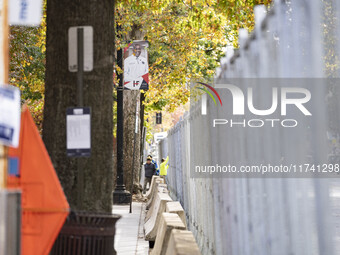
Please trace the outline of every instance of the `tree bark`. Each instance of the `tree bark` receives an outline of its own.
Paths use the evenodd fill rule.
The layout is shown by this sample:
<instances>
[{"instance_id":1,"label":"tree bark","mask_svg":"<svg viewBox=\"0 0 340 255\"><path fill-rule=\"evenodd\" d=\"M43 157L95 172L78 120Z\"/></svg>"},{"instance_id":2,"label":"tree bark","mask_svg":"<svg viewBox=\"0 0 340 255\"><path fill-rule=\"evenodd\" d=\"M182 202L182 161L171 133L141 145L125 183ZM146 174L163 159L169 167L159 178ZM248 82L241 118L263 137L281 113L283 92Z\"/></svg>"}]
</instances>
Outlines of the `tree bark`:
<instances>
[{"instance_id":1,"label":"tree bark","mask_svg":"<svg viewBox=\"0 0 340 255\"><path fill-rule=\"evenodd\" d=\"M135 126L136 106L137 100L139 104L140 96L140 91L129 91L125 90L124 93L124 155L124 177L126 188L132 193L133 191L135 194L138 190L136 188L139 182L140 167L140 133L138 129L138 134L136 134L136 141L134 141ZM133 154L134 142L135 144L135 157L133 161ZM132 186L132 169L134 174L133 178L134 190Z\"/></svg>"},{"instance_id":2,"label":"tree bark","mask_svg":"<svg viewBox=\"0 0 340 255\"><path fill-rule=\"evenodd\" d=\"M47 31L46 54L45 99L43 134L44 141L72 209L99 212L111 212L112 207L113 162L112 164L113 142L113 72L114 50L114 0L99 1L93 0L47 0ZM76 93L77 85L77 73L68 72L68 29L73 26L93 26L93 37L94 69L90 72L84 72L84 89L83 93L84 105L91 107L91 148L91 158L67 158L66 153L66 108L78 106ZM83 177L83 185L81 181Z\"/></svg>"},{"instance_id":3,"label":"tree bark","mask_svg":"<svg viewBox=\"0 0 340 255\"><path fill-rule=\"evenodd\" d=\"M140 90L124 90L124 109L123 107L124 114L124 175L125 185L127 189L132 193L138 193L138 188L140 180L139 178L140 174L140 146L141 134L138 127L138 133L136 136L136 141L134 141L135 123L136 109L136 105L137 101L140 102ZM144 34L140 26L134 25L130 31L127 36L127 40L143 40ZM133 154L134 142L135 144L135 156L133 160ZM132 171L133 173L133 185L132 187ZM141 123L141 119L139 117L139 124ZM141 109L139 106L139 110L138 115Z\"/></svg>"}]
</instances>

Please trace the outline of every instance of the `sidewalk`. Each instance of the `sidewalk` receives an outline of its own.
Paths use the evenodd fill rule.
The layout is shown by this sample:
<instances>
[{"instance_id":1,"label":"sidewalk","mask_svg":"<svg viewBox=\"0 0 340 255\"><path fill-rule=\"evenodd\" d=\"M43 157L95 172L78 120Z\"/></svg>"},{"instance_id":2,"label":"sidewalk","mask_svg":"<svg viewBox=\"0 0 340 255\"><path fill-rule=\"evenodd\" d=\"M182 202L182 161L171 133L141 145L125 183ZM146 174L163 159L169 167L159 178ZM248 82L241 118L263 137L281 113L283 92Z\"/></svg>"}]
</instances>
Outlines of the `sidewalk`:
<instances>
[{"instance_id":1,"label":"sidewalk","mask_svg":"<svg viewBox=\"0 0 340 255\"><path fill-rule=\"evenodd\" d=\"M117 251L117 255L148 255L149 245L148 241L144 241L144 232L143 227L145 215L145 204L140 202L132 202L132 214L129 213L129 205L113 205L113 213L121 215L123 217L117 222L116 227L115 242L114 246L116 251Z\"/></svg>"}]
</instances>

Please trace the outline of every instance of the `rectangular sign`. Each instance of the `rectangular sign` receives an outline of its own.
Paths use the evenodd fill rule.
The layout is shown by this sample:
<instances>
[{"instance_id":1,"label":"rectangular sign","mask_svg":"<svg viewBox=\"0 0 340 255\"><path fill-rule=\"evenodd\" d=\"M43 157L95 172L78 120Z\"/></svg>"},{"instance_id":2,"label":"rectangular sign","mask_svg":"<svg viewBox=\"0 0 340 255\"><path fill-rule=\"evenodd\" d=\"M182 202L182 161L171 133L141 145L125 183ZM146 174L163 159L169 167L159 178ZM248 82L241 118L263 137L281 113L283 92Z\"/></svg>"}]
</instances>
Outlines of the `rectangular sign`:
<instances>
[{"instance_id":1,"label":"rectangular sign","mask_svg":"<svg viewBox=\"0 0 340 255\"><path fill-rule=\"evenodd\" d=\"M9 3L9 24L12 25L38 26L41 24L42 14L42 0L10 0Z\"/></svg>"},{"instance_id":2,"label":"rectangular sign","mask_svg":"<svg viewBox=\"0 0 340 255\"><path fill-rule=\"evenodd\" d=\"M20 118L21 114L20 105L20 92L19 88L13 86L5 85L0 85L0 143L8 146L17 147L19 142L20 124Z\"/></svg>"},{"instance_id":3,"label":"rectangular sign","mask_svg":"<svg viewBox=\"0 0 340 255\"><path fill-rule=\"evenodd\" d=\"M91 111L89 107L85 107L83 108L68 108L67 111L66 121L67 131L67 156L72 157L89 157L91 154Z\"/></svg>"},{"instance_id":4,"label":"rectangular sign","mask_svg":"<svg viewBox=\"0 0 340 255\"><path fill-rule=\"evenodd\" d=\"M83 48L84 70L85 72L89 72L93 70L93 27L91 26L80 26L76 27L70 27L68 33L68 67L70 72L77 72L78 70L78 29L82 28L84 37L83 40Z\"/></svg>"},{"instance_id":5,"label":"rectangular sign","mask_svg":"<svg viewBox=\"0 0 340 255\"><path fill-rule=\"evenodd\" d=\"M124 89L133 90L148 90L149 86L149 77L148 54L147 50L149 43L146 41L133 41L129 46L124 49Z\"/></svg>"}]
</instances>

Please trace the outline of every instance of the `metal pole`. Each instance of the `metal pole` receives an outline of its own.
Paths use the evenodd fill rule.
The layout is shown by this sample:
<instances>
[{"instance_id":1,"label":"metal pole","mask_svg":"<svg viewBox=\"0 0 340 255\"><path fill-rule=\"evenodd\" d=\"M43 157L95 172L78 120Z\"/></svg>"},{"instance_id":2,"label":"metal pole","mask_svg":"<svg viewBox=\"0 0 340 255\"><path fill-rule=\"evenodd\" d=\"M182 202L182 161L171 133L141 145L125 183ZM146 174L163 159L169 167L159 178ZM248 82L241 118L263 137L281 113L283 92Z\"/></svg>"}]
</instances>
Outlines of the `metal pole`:
<instances>
[{"instance_id":1,"label":"metal pole","mask_svg":"<svg viewBox=\"0 0 340 255\"><path fill-rule=\"evenodd\" d=\"M83 90L84 68L84 29L82 28L78 28L77 31L77 65L78 69L77 74L77 106L79 107L83 107ZM79 208L82 208L83 201L84 179L84 175L82 165L82 158L78 158L77 160L78 182L78 192L77 197L78 203L77 203Z\"/></svg>"},{"instance_id":2,"label":"metal pole","mask_svg":"<svg viewBox=\"0 0 340 255\"><path fill-rule=\"evenodd\" d=\"M124 128L123 124L124 119L123 112L123 73L117 73L119 80L119 85L117 89L117 179L115 191L113 193L113 204L130 204L131 194L125 190L124 179L124 175L123 152L123 128ZM123 49L119 49L117 53L117 63L121 70L123 70Z\"/></svg>"},{"instance_id":3,"label":"metal pole","mask_svg":"<svg viewBox=\"0 0 340 255\"><path fill-rule=\"evenodd\" d=\"M78 28L77 31L77 64L78 68L77 77L77 101L78 107L83 107L83 86L84 66L84 29L82 28Z\"/></svg>"},{"instance_id":4,"label":"metal pole","mask_svg":"<svg viewBox=\"0 0 340 255\"><path fill-rule=\"evenodd\" d=\"M141 150L140 163L140 167L143 167L144 153L144 149L146 138L146 128L144 125L141 133L142 138L141 141ZM142 177L142 171L140 171L139 178L140 181Z\"/></svg>"},{"instance_id":5,"label":"metal pole","mask_svg":"<svg viewBox=\"0 0 340 255\"><path fill-rule=\"evenodd\" d=\"M21 201L20 203L21 196L21 192L13 191L10 192L6 191L7 183L8 153L9 147L0 144L0 201L1 205L0 216L0 226L3 226L0 230L0 254L12 255L17 255L21 254ZM8 12L8 0L3 0L1 8L0 25L3 33L0 36L0 44L2 47L0 57L0 83L8 84L9 80L9 35Z\"/></svg>"},{"instance_id":6,"label":"metal pole","mask_svg":"<svg viewBox=\"0 0 340 255\"><path fill-rule=\"evenodd\" d=\"M140 129L140 133L142 137L142 139L140 141L140 164L141 168L143 166L144 148L144 113L144 106L143 102L145 101L145 93L141 93L140 96ZM141 173L140 175L140 180L141 178Z\"/></svg>"},{"instance_id":7,"label":"metal pole","mask_svg":"<svg viewBox=\"0 0 340 255\"><path fill-rule=\"evenodd\" d=\"M4 190L0 190L0 244L0 255L21 255L21 191L17 190L10 190L12 191Z\"/></svg>"},{"instance_id":8,"label":"metal pole","mask_svg":"<svg viewBox=\"0 0 340 255\"><path fill-rule=\"evenodd\" d=\"M124 165L123 158L123 123L124 119L123 112L123 76L121 72L119 75L119 86L117 92L117 185L120 189L124 189L125 191L124 178L124 173L123 169ZM122 70L123 64L122 66L123 51L121 48L118 52L118 65Z\"/></svg>"}]
</instances>

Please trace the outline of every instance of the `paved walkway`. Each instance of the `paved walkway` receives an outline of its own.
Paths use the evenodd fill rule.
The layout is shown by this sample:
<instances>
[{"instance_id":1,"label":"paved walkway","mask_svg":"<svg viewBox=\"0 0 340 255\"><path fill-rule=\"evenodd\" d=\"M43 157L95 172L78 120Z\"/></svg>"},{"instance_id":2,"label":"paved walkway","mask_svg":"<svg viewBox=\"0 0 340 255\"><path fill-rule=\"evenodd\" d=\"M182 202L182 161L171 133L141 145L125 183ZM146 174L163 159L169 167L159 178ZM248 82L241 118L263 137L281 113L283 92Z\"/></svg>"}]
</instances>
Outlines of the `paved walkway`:
<instances>
[{"instance_id":1,"label":"paved walkway","mask_svg":"<svg viewBox=\"0 0 340 255\"><path fill-rule=\"evenodd\" d=\"M133 202L132 207L132 214L129 213L129 205L113 205L113 213L121 215L123 217L117 222L116 227L115 242L114 246L116 251L117 251L117 255L148 255L149 245L148 241L144 241L144 232L143 227L145 215L145 204L138 202Z\"/></svg>"}]
</instances>

